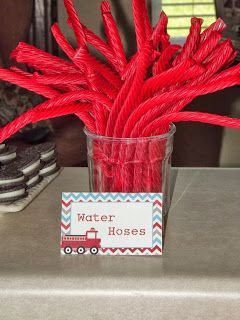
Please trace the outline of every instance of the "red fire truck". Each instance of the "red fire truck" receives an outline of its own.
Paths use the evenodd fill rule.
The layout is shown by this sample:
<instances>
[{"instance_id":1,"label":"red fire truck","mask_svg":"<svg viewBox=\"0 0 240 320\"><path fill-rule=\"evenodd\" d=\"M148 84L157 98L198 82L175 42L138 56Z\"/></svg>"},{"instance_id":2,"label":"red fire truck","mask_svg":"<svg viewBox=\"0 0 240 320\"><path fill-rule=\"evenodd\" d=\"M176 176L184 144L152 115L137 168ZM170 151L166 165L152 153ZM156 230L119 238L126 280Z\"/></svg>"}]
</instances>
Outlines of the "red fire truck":
<instances>
[{"instance_id":1,"label":"red fire truck","mask_svg":"<svg viewBox=\"0 0 240 320\"><path fill-rule=\"evenodd\" d=\"M101 246L101 239L97 238L97 235L98 231L97 231L93 228L91 228L91 229L87 231L85 235L64 235L62 238L61 244L61 248L63 249L66 254L71 254L73 250L74 251L75 251L79 254L84 254L86 250L86 249L90 249L90 253L95 255L99 252L98 251Z\"/></svg>"}]
</instances>

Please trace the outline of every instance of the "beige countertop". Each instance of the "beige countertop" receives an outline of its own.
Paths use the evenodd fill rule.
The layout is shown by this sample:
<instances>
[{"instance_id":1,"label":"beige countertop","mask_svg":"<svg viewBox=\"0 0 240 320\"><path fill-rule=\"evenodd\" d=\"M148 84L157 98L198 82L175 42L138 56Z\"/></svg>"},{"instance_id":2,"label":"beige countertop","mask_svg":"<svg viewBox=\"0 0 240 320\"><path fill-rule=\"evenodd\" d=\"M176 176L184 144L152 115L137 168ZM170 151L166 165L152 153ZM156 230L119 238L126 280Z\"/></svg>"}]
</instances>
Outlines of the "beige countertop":
<instances>
[{"instance_id":1,"label":"beige countertop","mask_svg":"<svg viewBox=\"0 0 240 320\"><path fill-rule=\"evenodd\" d=\"M239 319L240 311L240 169L179 169L175 171L176 184L174 188L172 204L169 216L166 235L165 252L162 257L130 257L82 256L61 256L59 247L60 231L61 193L65 191L88 191L88 183L87 168L65 168L57 179L52 183L21 213L0 214L0 319L35 319L51 319L64 320L68 318L89 320L128 319L179 320L196 319L226 319L231 320Z\"/></svg>"}]
</instances>

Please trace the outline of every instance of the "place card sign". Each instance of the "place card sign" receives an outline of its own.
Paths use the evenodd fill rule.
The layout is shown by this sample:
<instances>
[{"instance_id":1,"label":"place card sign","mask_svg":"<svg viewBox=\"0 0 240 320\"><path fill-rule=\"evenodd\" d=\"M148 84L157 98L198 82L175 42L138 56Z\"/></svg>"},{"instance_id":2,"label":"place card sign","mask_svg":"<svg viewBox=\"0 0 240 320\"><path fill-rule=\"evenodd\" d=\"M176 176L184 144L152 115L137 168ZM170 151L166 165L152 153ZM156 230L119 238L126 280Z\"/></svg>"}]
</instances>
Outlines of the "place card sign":
<instances>
[{"instance_id":1,"label":"place card sign","mask_svg":"<svg viewBox=\"0 0 240 320\"><path fill-rule=\"evenodd\" d=\"M61 234L61 253L65 254L118 255L162 255L162 193L75 193L63 192L62 197Z\"/></svg>"}]
</instances>

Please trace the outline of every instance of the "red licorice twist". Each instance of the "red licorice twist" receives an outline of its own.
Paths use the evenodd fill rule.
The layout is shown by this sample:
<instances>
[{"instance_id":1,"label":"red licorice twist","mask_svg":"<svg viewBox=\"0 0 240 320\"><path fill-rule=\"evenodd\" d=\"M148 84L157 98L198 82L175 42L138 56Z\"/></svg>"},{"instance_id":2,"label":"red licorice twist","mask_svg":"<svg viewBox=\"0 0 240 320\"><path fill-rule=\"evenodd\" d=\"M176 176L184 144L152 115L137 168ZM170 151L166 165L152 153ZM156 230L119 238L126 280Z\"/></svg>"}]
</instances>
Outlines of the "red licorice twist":
<instances>
[{"instance_id":1,"label":"red licorice twist","mask_svg":"<svg viewBox=\"0 0 240 320\"><path fill-rule=\"evenodd\" d=\"M106 36L107 36L108 42L110 45L114 53L121 69L122 72L126 66L127 62L127 60L125 54L123 45L120 36L116 23L111 13L110 5L108 1L103 1L101 7Z\"/></svg>"},{"instance_id":2,"label":"red licorice twist","mask_svg":"<svg viewBox=\"0 0 240 320\"><path fill-rule=\"evenodd\" d=\"M171 42L167 30L168 18L163 11L160 15L159 20L154 28L151 25L145 0L132 0L133 15L138 51L127 60L116 22L110 10L108 1L102 1L101 10L107 43L80 21L72 0L63 0L69 17L67 23L74 31L77 42L77 48L73 48L55 22L51 29L54 37L67 58L60 58L45 52L31 45L21 42L11 54L11 58L34 69L31 73L14 66L8 70L0 68L0 79L20 86L43 96L48 100L24 113L10 123L0 129L0 144L28 124L69 114L75 114L82 120L89 131L96 134L115 138L115 142L107 143L99 139L93 142L92 149L95 170L94 183L96 190L107 191L144 192L162 192L162 167L169 159L169 143L165 140L150 139L140 140L139 138L146 138L168 132L171 122L188 121L195 121L240 129L240 120L206 113L181 111L196 97L217 91L232 86L240 84L240 65L231 66L237 53L229 39L222 41L222 33L226 24L220 19L201 32L203 19L191 18L191 27L185 44L181 47ZM89 45L99 52L98 58L92 55ZM124 138L135 138L138 140L128 140L127 146Z\"/></svg>"}]
</instances>

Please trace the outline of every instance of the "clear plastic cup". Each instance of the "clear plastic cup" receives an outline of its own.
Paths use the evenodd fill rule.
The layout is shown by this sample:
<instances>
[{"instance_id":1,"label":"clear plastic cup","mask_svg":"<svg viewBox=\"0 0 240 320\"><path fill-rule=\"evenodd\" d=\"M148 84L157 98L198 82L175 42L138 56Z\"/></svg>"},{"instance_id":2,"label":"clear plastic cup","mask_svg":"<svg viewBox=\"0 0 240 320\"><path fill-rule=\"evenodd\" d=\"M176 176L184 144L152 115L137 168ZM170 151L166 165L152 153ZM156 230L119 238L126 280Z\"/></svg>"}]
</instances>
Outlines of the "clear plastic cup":
<instances>
[{"instance_id":1,"label":"clear plastic cup","mask_svg":"<svg viewBox=\"0 0 240 320\"><path fill-rule=\"evenodd\" d=\"M164 208L168 210L170 202L170 182L171 156L173 148L173 142L174 134L176 130L175 126L171 123L169 132L165 134L156 136L140 138L116 138L96 135L85 129L85 133L87 137L88 160L90 192L129 192L137 193L141 192L156 193L162 193Z\"/></svg>"}]
</instances>

